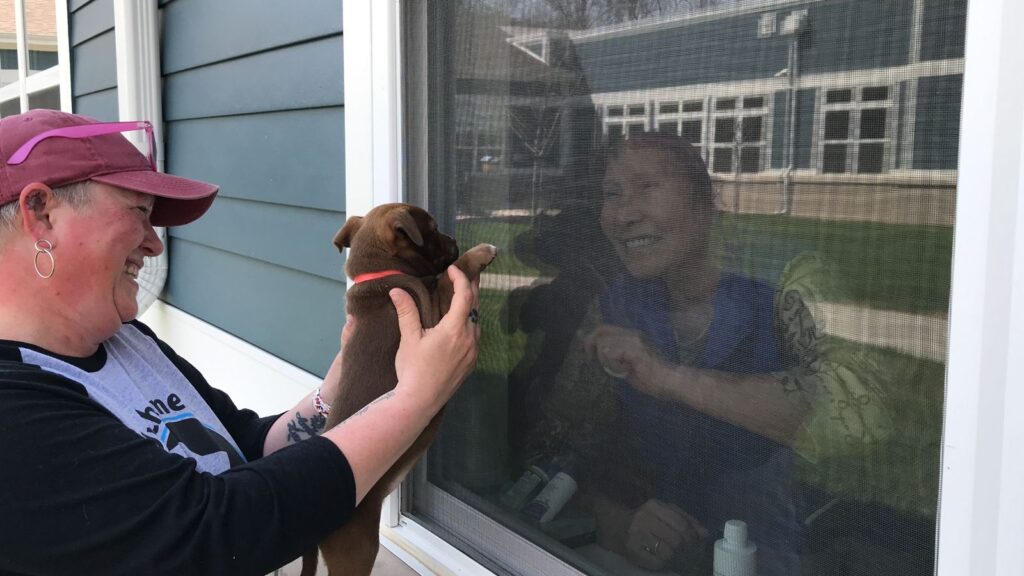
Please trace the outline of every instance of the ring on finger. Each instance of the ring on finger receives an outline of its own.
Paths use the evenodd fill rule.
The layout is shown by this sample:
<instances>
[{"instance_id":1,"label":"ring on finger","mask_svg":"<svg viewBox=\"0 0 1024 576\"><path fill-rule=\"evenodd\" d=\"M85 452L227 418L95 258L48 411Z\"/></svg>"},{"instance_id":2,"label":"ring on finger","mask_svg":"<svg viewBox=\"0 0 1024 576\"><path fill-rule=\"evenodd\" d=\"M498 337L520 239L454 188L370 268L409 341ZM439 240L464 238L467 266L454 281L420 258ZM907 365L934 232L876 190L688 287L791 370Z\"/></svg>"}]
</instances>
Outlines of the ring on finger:
<instances>
[{"instance_id":1,"label":"ring on finger","mask_svg":"<svg viewBox=\"0 0 1024 576\"><path fill-rule=\"evenodd\" d=\"M475 324L479 322L479 313L478 309L474 307L470 311L468 316L470 321Z\"/></svg>"}]
</instances>

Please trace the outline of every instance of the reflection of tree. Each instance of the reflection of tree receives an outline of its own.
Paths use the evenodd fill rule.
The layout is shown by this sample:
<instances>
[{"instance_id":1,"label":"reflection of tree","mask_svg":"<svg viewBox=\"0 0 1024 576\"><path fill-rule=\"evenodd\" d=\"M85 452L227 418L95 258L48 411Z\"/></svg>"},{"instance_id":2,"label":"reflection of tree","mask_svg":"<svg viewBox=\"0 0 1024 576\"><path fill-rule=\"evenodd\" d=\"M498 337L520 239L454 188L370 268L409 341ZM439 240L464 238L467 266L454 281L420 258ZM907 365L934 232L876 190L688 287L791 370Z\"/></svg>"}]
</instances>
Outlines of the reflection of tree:
<instances>
[{"instance_id":1,"label":"reflection of tree","mask_svg":"<svg viewBox=\"0 0 1024 576\"><path fill-rule=\"evenodd\" d=\"M601 25L618 23L651 17L664 16L718 5L722 0L545 0L551 11L561 19L566 27L580 29Z\"/></svg>"},{"instance_id":2,"label":"reflection of tree","mask_svg":"<svg viewBox=\"0 0 1024 576\"><path fill-rule=\"evenodd\" d=\"M501 2L508 14L514 15L535 25L578 30L654 17L664 17L736 2L738 0L510 0Z\"/></svg>"},{"instance_id":3,"label":"reflection of tree","mask_svg":"<svg viewBox=\"0 0 1024 576\"><path fill-rule=\"evenodd\" d=\"M583 78L577 67L572 66L571 48L567 42L551 42L566 52L557 59L562 63L570 65L539 73L533 80L523 84L527 92L523 104L508 107L511 154L508 159L510 167L528 166L531 170L530 189L530 217L535 217L538 211L538 195L542 189L544 169L557 168L562 160L558 151L561 141L561 130L566 112L570 107L572 99L581 94ZM518 156L517 150L528 156L527 162L523 162Z\"/></svg>"}]
</instances>

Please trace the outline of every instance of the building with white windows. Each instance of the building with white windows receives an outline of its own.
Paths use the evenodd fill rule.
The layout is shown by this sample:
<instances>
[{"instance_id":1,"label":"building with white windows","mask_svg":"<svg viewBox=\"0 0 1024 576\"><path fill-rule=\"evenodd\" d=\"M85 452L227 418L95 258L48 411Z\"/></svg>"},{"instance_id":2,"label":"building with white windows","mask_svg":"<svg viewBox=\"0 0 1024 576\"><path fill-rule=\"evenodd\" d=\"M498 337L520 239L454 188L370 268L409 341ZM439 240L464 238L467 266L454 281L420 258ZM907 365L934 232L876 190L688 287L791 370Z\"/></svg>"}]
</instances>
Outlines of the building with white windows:
<instances>
[{"instance_id":1,"label":"building with white windows","mask_svg":"<svg viewBox=\"0 0 1024 576\"><path fill-rule=\"evenodd\" d=\"M1015 353L1024 346L1024 214L1020 202L1024 188L1024 7L1014 0L599 0L580 2L461 0L307 0L289 3L237 0L0 0L0 117L39 107L58 108L106 120L153 120L162 170L222 185L218 200L199 222L166 231L166 259L148 264L157 300L142 319L236 402L268 415L282 409L318 385L337 349L347 282L331 239L346 218L388 201L425 205L461 243L492 242L502 253L484 280L481 310L485 334L476 373L448 408L445 428L423 463L387 502L382 525L383 546L420 574L650 574L635 557L599 544L594 508L577 495L544 523L501 498L527 468L519 452L525 432L589 311L623 270L601 228L606 149L647 131L671 134L697 147L711 175L717 220L714 242L737 272L780 283L791 257L808 248L832 260L849 292L827 294L811 314L829 339L853 345L888 369L870 384L883 391L890 423L879 443L848 461L851 479L795 476L829 501L802 517L819 538L799 559L808 574L1011 575L1024 571L1024 462L1017 449L1024 437L1024 372ZM659 566L664 574L704 573L700 547ZM860 510L879 521L866 528L829 510Z\"/></svg>"}]
</instances>

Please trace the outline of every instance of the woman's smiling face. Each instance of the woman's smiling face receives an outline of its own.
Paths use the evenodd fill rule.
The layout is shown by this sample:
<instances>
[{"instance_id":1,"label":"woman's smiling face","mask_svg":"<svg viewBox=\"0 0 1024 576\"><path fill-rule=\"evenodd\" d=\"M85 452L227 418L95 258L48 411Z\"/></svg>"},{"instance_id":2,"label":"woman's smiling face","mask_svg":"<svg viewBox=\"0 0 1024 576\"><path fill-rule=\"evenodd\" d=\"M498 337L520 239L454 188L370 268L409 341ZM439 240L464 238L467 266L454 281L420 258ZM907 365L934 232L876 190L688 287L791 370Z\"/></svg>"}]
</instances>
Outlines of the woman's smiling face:
<instances>
[{"instance_id":1,"label":"woman's smiling face","mask_svg":"<svg viewBox=\"0 0 1024 576\"><path fill-rule=\"evenodd\" d=\"M66 302L76 310L75 314L91 331L113 334L122 323L134 319L138 312L136 298L138 290L137 278L145 257L159 255L164 248L149 221L155 197L92 181L90 185L90 199L85 206L65 213L66 220L59 230L54 255L58 258L54 278L60 283Z\"/></svg>"},{"instance_id":2,"label":"woman's smiling face","mask_svg":"<svg viewBox=\"0 0 1024 576\"><path fill-rule=\"evenodd\" d=\"M710 211L695 204L692 185L683 167L672 153L652 148L631 147L627 144L610 160L603 184L603 201L601 213L602 230L631 274L639 278L655 278L664 276L668 271L689 267L701 259L707 250L710 221Z\"/></svg>"}]
</instances>

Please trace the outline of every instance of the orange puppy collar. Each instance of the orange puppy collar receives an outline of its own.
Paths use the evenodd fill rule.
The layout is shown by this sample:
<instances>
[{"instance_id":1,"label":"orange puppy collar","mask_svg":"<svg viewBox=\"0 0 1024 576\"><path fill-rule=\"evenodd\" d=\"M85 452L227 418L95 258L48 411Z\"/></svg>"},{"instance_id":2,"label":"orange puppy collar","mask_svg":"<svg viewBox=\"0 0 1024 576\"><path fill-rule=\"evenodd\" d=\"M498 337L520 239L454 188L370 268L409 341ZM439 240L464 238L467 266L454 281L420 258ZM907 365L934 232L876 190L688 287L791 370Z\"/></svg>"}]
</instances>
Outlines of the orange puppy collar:
<instances>
[{"instance_id":1,"label":"orange puppy collar","mask_svg":"<svg viewBox=\"0 0 1024 576\"><path fill-rule=\"evenodd\" d=\"M363 282L395 275L401 275L405 273L397 270L384 270L384 271L361 274L353 278L353 283L358 284Z\"/></svg>"}]
</instances>

